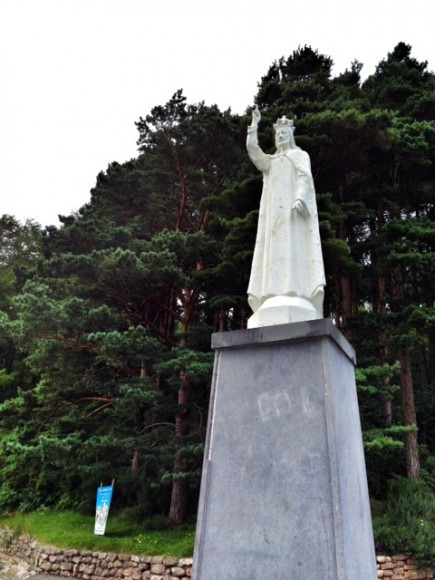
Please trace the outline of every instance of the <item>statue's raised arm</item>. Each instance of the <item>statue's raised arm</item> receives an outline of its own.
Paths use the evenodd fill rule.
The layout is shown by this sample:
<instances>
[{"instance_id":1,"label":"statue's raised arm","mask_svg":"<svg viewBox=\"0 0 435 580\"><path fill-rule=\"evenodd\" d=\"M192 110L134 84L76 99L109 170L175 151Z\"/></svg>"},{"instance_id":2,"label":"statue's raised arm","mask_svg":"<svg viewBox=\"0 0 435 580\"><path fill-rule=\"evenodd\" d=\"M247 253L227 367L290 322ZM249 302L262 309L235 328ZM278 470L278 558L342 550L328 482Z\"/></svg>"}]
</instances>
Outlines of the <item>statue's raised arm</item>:
<instances>
[{"instance_id":1,"label":"statue's raised arm","mask_svg":"<svg viewBox=\"0 0 435 580\"><path fill-rule=\"evenodd\" d=\"M258 125L261 119L261 114L257 104L252 111L252 119L251 124L248 128L247 143L247 150L251 160L257 168L264 173L268 172L270 165L270 157L264 153L259 146L258 141L258 135L257 133Z\"/></svg>"},{"instance_id":2,"label":"statue's raised arm","mask_svg":"<svg viewBox=\"0 0 435 580\"><path fill-rule=\"evenodd\" d=\"M254 313L248 321L248 328L323 318L323 302L325 279L314 186L308 154L297 147L294 138L294 121L283 116L274 124L276 152L270 155L263 152L258 143L257 129L262 115L256 105L252 112L252 122L248 127L247 148L250 159L263 174L263 189L260 208L256 242L248 291L248 301Z\"/></svg>"}]
</instances>

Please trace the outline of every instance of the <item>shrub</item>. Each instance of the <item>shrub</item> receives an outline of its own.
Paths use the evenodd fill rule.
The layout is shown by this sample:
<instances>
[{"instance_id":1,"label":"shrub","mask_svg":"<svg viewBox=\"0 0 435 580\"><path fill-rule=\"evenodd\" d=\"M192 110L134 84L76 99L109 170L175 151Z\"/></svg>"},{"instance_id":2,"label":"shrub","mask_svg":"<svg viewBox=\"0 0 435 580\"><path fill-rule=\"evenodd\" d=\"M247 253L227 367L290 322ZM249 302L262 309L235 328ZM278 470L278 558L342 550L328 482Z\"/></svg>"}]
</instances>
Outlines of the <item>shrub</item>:
<instances>
[{"instance_id":1,"label":"shrub","mask_svg":"<svg viewBox=\"0 0 435 580\"><path fill-rule=\"evenodd\" d=\"M386 509L385 514L375 519L374 529L376 548L378 552L387 552L391 553L404 552L414 556L421 565L435 566L435 495L425 481L395 477L389 483Z\"/></svg>"}]
</instances>

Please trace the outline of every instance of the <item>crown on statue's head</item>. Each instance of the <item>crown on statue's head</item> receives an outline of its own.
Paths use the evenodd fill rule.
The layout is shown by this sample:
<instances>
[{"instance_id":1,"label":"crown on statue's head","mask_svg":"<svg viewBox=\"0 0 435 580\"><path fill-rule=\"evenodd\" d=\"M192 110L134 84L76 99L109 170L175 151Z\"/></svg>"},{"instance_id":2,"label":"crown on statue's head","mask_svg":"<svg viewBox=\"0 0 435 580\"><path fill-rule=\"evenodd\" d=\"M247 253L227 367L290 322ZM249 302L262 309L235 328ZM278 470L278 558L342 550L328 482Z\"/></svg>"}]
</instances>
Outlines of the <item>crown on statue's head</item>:
<instances>
[{"instance_id":1,"label":"crown on statue's head","mask_svg":"<svg viewBox=\"0 0 435 580\"><path fill-rule=\"evenodd\" d=\"M282 117L277 119L277 121L273 126L275 130L275 131L282 127L288 128L293 134L295 128L294 125L293 119L289 119L285 116Z\"/></svg>"}]
</instances>

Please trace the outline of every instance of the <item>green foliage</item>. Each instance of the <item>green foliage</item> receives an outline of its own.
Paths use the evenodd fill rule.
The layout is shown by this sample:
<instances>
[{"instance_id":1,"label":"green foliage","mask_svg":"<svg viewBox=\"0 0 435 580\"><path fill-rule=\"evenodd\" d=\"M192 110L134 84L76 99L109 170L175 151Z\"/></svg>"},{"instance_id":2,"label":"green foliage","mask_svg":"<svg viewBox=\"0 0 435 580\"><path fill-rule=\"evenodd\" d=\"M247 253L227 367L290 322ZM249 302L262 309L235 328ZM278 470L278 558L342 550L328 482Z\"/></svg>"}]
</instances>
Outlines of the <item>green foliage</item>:
<instances>
[{"instance_id":1,"label":"green foliage","mask_svg":"<svg viewBox=\"0 0 435 580\"><path fill-rule=\"evenodd\" d=\"M18 389L27 388L31 385L33 381L23 360L24 356L18 351L11 321L15 319L16 313L14 299L16 295L22 288L28 276L33 272L42 248L42 236L40 228L34 221L28 220L23 224L10 215L2 215L0 219L0 367L1 371L0 384L0 402L17 394Z\"/></svg>"},{"instance_id":2,"label":"green foliage","mask_svg":"<svg viewBox=\"0 0 435 580\"><path fill-rule=\"evenodd\" d=\"M287 59L283 57L273 63L259 84L259 90L255 102L262 108L273 107L282 109L284 114L290 103L292 114L301 117L321 108L321 102L328 98L331 91L330 76L333 63L331 58L320 54L307 45L293 52Z\"/></svg>"},{"instance_id":3,"label":"green foliage","mask_svg":"<svg viewBox=\"0 0 435 580\"><path fill-rule=\"evenodd\" d=\"M18 378L18 373L16 372L9 373L6 369L0 369L0 400L7 398L7 394L16 383Z\"/></svg>"},{"instance_id":4,"label":"green foliage","mask_svg":"<svg viewBox=\"0 0 435 580\"><path fill-rule=\"evenodd\" d=\"M435 494L424 482L396 477L390 481L385 514L375 519L374 533L377 550L381 552L392 553L402 552L413 554L418 560L421 565L435 566Z\"/></svg>"}]
</instances>

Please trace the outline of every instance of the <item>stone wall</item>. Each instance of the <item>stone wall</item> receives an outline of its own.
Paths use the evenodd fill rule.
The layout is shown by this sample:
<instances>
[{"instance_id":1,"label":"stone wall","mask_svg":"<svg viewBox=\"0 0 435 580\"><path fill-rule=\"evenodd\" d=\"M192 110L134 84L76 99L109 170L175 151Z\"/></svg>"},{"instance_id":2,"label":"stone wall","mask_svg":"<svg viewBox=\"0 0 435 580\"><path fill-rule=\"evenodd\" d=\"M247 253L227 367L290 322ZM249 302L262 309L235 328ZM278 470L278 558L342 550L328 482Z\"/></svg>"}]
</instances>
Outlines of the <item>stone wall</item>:
<instances>
[{"instance_id":1,"label":"stone wall","mask_svg":"<svg viewBox=\"0 0 435 580\"><path fill-rule=\"evenodd\" d=\"M416 562L412 559L405 555L396 555L394 556L377 556L378 578L381 578L391 580L427 580L435 578L432 569L418 569Z\"/></svg>"},{"instance_id":2,"label":"stone wall","mask_svg":"<svg viewBox=\"0 0 435 580\"><path fill-rule=\"evenodd\" d=\"M190 580L192 573L192 559L180 559L97 552L71 549L62 550L48 546L41 545L28 536L18 536L8 531L0 530L0 549L27 562L35 572L40 572L67 577L83 578L85 580L106 580L111 578L131 580ZM378 578L388 580L431 580L435 578L434 572L429 569L418 569L416 562L404 554L393 556L377 556Z\"/></svg>"},{"instance_id":3,"label":"stone wall","mask_svg":"<svg viewBox=\"0 0 435 580\"><path fill-rule=\"evenodd\" d=\"M106 580L110 578L140 580L190 580L192 573L192 559L179 559L166 557L153 557L124 554L106 553L72 549L62 550L48 546L41 545L28 536L16 536L8 532L0 531L0 546L2 550L25 561L37 572L69 577L83 578L85 580Z\"/></svg>"}]
</instances>

